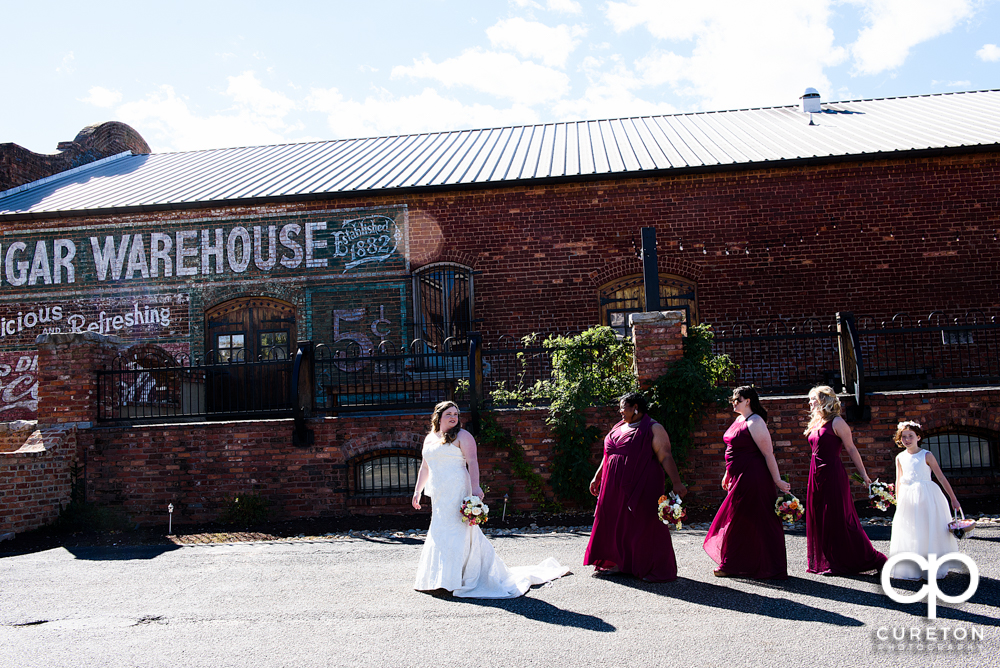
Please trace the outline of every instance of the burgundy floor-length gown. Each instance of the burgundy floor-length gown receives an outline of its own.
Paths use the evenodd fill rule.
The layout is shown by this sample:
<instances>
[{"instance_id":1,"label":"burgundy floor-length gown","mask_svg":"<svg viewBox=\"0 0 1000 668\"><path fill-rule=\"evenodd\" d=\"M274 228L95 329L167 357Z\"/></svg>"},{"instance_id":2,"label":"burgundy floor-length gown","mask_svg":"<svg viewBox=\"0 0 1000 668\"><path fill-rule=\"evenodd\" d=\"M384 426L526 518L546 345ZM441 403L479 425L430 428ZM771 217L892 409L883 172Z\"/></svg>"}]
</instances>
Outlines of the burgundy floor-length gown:
<instances>
[{"instance_id":1,"label":"burgundy floor-length gown","mask_svg":"<svg viewBox=\"0 0 1000 668\"><path fill-rule=\"evenodd\" d=\"M664 490L665 473L652 447L654 421L645 414L636 429L628 434L623 434L620 429L624 422L619 422L605 438L601 483L591 537L584 558L584 565L593 565L600 569L618 567L621 571L652 582L674 581L677 576L676 562L668 527L658 519L657 503Z\"/></svg>"},{"instance_id":2,"label":"burgundy floor-length gown","mask_svg":"<svg viewBox=\"0 0 1000 668\"><path fill-rule=\"evenodd\" d=\"M704 549L726 574L759 579L787 579L787 568L785 540L782 524L775 511L777 492L765 459L749 431L746 420L737 419L722 437L726 444L725 461L731 484L728 494L720 507L704 541Z\"/></svg>"},{"instance_id":3,"label":"burgundy floor-length gown","mask_svg":"<svg viewBox=\"0 0 1000 668\"><path fill-rule=\"evenodd\" d=\"M851 494L848 476L841 459L843 441L835 434L831 421L810 433L808 438L812 451L806 502L806 524L808 572L835 575L849 575L880 569L887 559L885 555L875 550L860 523Z\"/></svg>"}]
</instances>

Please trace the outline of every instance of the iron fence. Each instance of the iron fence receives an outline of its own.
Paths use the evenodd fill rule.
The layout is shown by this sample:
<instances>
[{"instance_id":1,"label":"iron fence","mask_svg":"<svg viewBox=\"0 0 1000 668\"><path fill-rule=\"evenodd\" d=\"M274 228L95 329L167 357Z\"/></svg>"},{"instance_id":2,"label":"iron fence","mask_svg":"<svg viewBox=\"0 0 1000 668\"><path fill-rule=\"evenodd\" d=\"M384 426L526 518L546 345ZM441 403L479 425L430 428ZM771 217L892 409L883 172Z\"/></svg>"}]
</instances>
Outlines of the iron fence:
<instances>
[{"instance_id":1,"label":"iron fence","mask_svg":"<svg viewBox=\"0 0 1000 668\"><path fill-rule=\"evenodd\" d=\"M505 347L503 348L484 348L482 352L483 364L483 398L484 406L494 408L504 408L515 407L521 403L525 392L534 386L539 381L551 378L552 368L552 351L541 347ZM537 405L547 405L550 400L545 397L539 397L533 403Z\"/></svg>"},{"instance_id":2,"label":"iron fence","mask_svg":"<svg viewBox=\"0 0 1000 668\"><path fill-rule=\"evenodd\" d=\"M838 333L833 325L822 325L818 320L810 320L796 328L778 320L755 330L739 324L731 330L718 332L713 338L713 353L728 355L737 367L734 377L725 386L734 387L752 384L762 394L780 395L805 393L814 386L824 384L838 387L842 385L839 360Z\"/></svg>"},{"instance_id":3,"label":"iron fence","mask_svg":"<svg viewBox=\"0 0 1000 668\"><path fill-rule=\"evenodd\" d=\"M343 348L336 349L321 343L315 349L315 410L329 414L377 410L389 411L407 408L429 408L444 400L461 400L467 393L469 374L469 351L427 352L389 351L385 345L369 356ZM423 346L411 344L410 349L425 350Z\"/></svg>"},{"instance_id":4,"label":"iron fence","mask_svg":"<svg viewBox=\"0 0 1000 668\"><path fill-rule=\"evenodd\" d=\"M479 334L471 333L432 344L419 339L399 351L384 343L374 350L305 344L291 360L287 348L263 350L256 360L247 360L243 349L212 352L205 363L172 356L154 346L138 346L115 358L108 369L98 372L99 420L138 423L163 422L173 420L296 417L298 425L304 415L427 409L446 399L492 409L521 405L527 395L534 405L547 405L549 398L528 392L537 382L552 378L552 348L519 346L501 337L495 347L483 348ZM938 387L969 387L1000 384L1000 323L975 311L950 319L937 312L913 324L902 313L884 324L838 312L836 325L825 325L813 319L795 327L776 322L752 332L747 326L719 332L713 339L713 352L729 355L739 368L728 386L753 385L764 395L802 394L822 383L855 395L858 415L864 416L865 393L874 390L907 390ZM593 349L594 363L598 364L602 350Z\"/></svg>"},{"instance_id":5,"label":"iron fence","mask_svg":"<svg viewBox=\"0 0 1000 668\"><path fill-rule=\"evenodd\" d=\"M890 320L877 323L870 318L857 318L859 340L865 364L864 375L868 390L892 390L1000 384L1000 326L995 317L988 318L980 312L968 312L956 318L947 318L942 312L933 312L927 319L913 323L906 314L898 314Z\"/></svg>"},{"instance_id":6,"label":"iron fence","mask_svg":"<svg viewBox=\"0 0 1000 668\"><path fill-rule=\"evenodd\" d=\"M113 358L108 368L98 372L98 421L105 422L155 423L176 420L287 417L293 414L293 394L291 388L292 364L284 348L264 350L257 360L247 360L243 351L210 352L207 362L202 363L182 355L172 356L154 346L140 346Z\"/></svg>"}]
</instances>

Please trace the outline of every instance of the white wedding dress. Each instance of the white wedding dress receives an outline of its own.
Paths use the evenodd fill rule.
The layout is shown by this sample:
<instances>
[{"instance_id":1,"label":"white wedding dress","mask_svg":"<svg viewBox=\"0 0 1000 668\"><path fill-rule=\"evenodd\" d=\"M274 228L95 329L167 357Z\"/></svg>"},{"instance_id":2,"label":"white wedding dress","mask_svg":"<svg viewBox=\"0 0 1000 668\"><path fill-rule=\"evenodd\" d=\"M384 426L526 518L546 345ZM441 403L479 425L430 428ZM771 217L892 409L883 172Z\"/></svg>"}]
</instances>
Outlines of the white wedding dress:
<instances>
[{"instance_id":1,"label":"white wedding dress","mask_svg":"<svg viewBox=\"0 0 1000 668\"><path fill-rule=\"evenodd\" d=\"M456 443L446 443L432 434L425 442L422 455L429 467L430 475L423 492L432 498L432 518L417 572L414 588L421 591L446 589L458 597L493 599L519 597L532 585L541 584L565 575L570 571L551 557L535 566L508 568L496 554L492 545L478 526L469 526L464 522L460 511L463 499L471 494L471 482L463 453Z\"/></svg>"},{"instance_id":2,"label":"white wedding dress","mask_svg":"<svg viewBox=\"0 0 1000 668\"><path fill-rule=\"evenodd\" d=\"M912 552L925 557L932 553L938 556L959 551L957 540L947 527L951 519L950 504L941 489L932 481L930 468L925 461L927 451L922 449L914 455L904 450L897 457L902 473L897 492L896 510L893 519L889 556L904 552ZM925 576L922 569L910 560L895 565L891 574L892 578L912 580L918 580ZM944 578L950 569L958 569L960 562L950 561L939 565L937 578Z\"/></svg>"}]
</instances>

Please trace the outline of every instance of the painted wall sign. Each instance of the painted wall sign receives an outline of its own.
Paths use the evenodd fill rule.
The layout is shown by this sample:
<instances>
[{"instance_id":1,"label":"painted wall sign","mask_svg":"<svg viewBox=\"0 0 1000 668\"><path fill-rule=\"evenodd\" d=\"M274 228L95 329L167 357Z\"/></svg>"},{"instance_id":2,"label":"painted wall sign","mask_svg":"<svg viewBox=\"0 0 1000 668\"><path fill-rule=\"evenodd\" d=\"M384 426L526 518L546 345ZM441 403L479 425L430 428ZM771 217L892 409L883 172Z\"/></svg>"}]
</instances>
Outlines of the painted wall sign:
<instances>
[{"instance_id":1,"label":"painted wall sign","mask_svg":"<svg viewBox=\"0 0 1000 668\"><path fill-rule=\"evenodd\" d=\"M168 283L187 282L195 278L247 278L255 276L295 276L317 274L342 274L374 276L402 275L408 273L406 207L332 211L225 219L208 219L170 223L161 222L135 226L122 225L112 229L81 229L72 231L9 233L0 239L0 294L35 294L39 289L100 284Z\"/></svg>"},{"instance_id":2,"label":"painted wall sign","mask_svg":"<svg viewBox=\"0 0 1000 668\"><path fill-rule=\"evenodd\" d=\"M103 297L99 295L87 300L40 302L0 302L0 347L33 347L38 335L50 333L72 333L93 332L128 339L156 340L187 336L189 332L189 295L185 293L140 295L132 297Z\"/></svg>"},{"instance_id":3,"label":"painted wall sign","mask_svg":"<svg viewBox=\"0 0 1000 668\"><path fill-rule=\"evenodd\" d=\"M37 351L26 351L24 352L0 352L0 421L25 420L35 419L37 415L38 394L37 365Z\"/></svg>"}]
</instances>

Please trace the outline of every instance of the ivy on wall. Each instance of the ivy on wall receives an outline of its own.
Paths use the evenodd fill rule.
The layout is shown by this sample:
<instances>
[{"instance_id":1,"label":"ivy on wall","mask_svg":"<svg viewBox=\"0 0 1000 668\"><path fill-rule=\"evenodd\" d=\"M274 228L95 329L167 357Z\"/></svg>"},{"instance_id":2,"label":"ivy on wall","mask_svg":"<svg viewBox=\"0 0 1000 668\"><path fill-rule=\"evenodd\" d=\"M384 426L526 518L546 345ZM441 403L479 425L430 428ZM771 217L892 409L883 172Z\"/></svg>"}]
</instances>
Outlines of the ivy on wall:
<instances>
[{"instance_id":1,"label":"ivy on wall","mask_svg":"<svg viewBox=\"0 0 1000 668\"><path fill-rule=\"evenodd\" d=\"M548 402L549 410L546 422L555 437L550 485L558 498L587 506L594 504L589 491L589 483L596 469L591 460L591 445L601 437L603 428L587 425L584 410L591 407L617 404L619 396L635 389L636 382L632 367L632 346L631 341L620 339L611 327L594 327L575 336L549 336L541 344L552 355L552 372L549 378L535 381L533 385L525 387L521 379L514 388L500 387L493 399L526 407ZM530 335L523 340L526 346L536 343L538 335Z\"/></svg>"},{"instance_id":2,"label":"ivy on wall","mask_svg":"<svg viewBox=\"0 0 1000 668\"><path fill-rule=\"evenodd\" d=\"M610 327L596 327L574 336L550 336L541 344L552 353L552 375L526 388L521 381L513 388L500 388L503 401L527 408L548 401L549 411L546 421L556 439L550 481L551 487L559 499L590 507L595 502L589 491L589 484L596 469L591 460L592 445L602 437L607 425L595 426L586 424L585 408L616 405L621 396L638 389L632 365L633 347L631 341L619 338ZM671 438L673 455L679 466L684 464L693 442L692 435L703 418L709 405L726 397L730 391L717 385L732 378L736 368L729 356L712 354L713 334L709 325L696 325L688 328L683 357L655 382L647 393L652 417L663 424ZM486 413L483 425L484 438L511 452L512 470L528 483L530 497L541 504L545 503L543 480L524 459L523 451L510 435L499 427L494 417ZM535 341L537 334L525 338L526 345Z\"/></svg>"},{"instance_id":3,"label":"ivy on wall","mask_svg":"<svg viewBox=\"0 0 1000 668\"><path fill-rule=\"evenodd\" d=\"M558 510L557 504L550 503L544 496L545 481L532 467L526 460L523 447L517 442L509 431L501 426L492 412L485 412L480 415L479 433L477 437L484 443L488 443L496 448L507 452L512 473L526 483L526 490L530 498L544 509Z\"/></svg>"},{"instance_id":4,"label":"ivy on wall","mask_svg":"<svg viewBox=\"0 0 1000 668\"><path fill-rule=\"evenodd\" d=\"M648 393L650 415L664 426L670 437L673 456L679 467L684 465L693 443L693 434L704 417L709 406L713 403L725 400L731 391L718 385L732 379L737 367L727 355L712 354L712 341L714 337L710 325L702 324L689 327L684 343L684 357L654 382Z\"/></svg>"}]
</instances>

